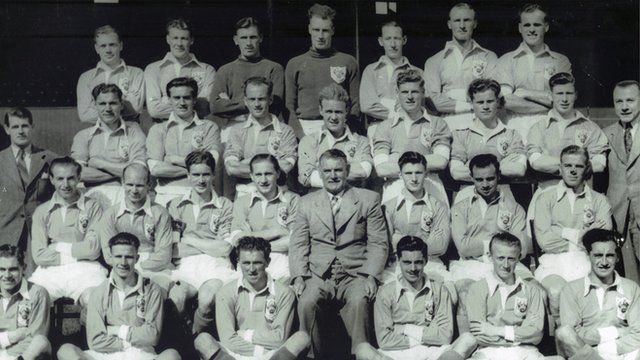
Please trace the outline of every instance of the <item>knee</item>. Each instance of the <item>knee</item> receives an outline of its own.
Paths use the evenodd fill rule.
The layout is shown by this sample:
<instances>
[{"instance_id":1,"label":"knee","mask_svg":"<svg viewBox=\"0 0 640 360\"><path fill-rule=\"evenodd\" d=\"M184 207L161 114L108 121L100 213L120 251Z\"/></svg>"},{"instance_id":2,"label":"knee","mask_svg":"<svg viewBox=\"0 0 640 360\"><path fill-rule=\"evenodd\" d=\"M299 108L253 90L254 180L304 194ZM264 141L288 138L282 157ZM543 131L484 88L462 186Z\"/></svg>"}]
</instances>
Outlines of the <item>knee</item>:
<instances>
[{"instance_id":1,"label":"knee","mask_svg":"<svg viewBox=\"0 0 640 360\"><path fill-rule=\"evenodd\" d=\"M361 342L363 343L358 344L355 348L354 354L356 358L356 360L367 360L375 358L377 351L373 346L366 342Z\"/></svg>"},{"instance_id":2,"label":"knee","mask_svg":"<svg viewBox=\"0 0 640 360\"><path fill-rule=\"evenodd\" d=\"M172 349L168 349L162 352L162 359L165 360L181 360L181 356L180 355L176 350Z\"/></svg>"},{"instance_id":3,"label":"knee","mask_svg":"<svg viewBox=\"0 0 640 360\"><path fill-rule=\"evenodd\" d=\"M452 345L453 350L460 354L470 354L477 346L477 341L473 335L468 332L463 333L457 338Z\"/></svg>"},{"instance_id":4,"label":"knee","mask_svg":"<svg viewBox=\"0 0 640 360\"><path fill-rule=\"evenodd\" d=\"M74 360L78 358L76 351L77 348L73 345L68 343L64 343L58 350L56 354L58 359L63 360Z\"/></svg>"},{"instance_id":5,"label":"knee","mask_svg":"<svg viewBox=\"0 0 640 360\"><path fill-rule=\"evenodd\" d=\"M90 288L83 291L78 299L79 304L83 307L87 307L89 303L89 300L91 292L93 288Z\"/></svg>"},{"instance_id":6,"label":"knee","mask_svg":"<svg viewBox=\"0 0 640 360\"><path fill-rule=\"evenodd\" d=\"M206 282L202 285L198 291L198 300L199 308L204 308L202 307L211 308L215 301L215 296L218 291L222 285L222 281L215 279L213 279Z\"/></svg>"},{"instance_id":7,"label":"knee","mask_svg":"<svg viewBox=\"0 0 640 360\"><path fill-rule=\"evenodd\" d=\"M311 339L307 332L303 331L299 331L295 333L286 341L285 346L289 352L297 356L305 350L309 348L311 344Z\"/></svg>"},{"instance_id":8,"label":"knee","mask_svg":"<svg viewBox=\"0 0 640 360\"><path fill-rule=\"evenodd\" d=\"M301 314L311 312L316 310L318 306L319 298L315 293L315 291L310 289L305 289L300 297L298 301L298 310Z\"/></svg>"},{"instance_id":9,"label":"knee","mask_svg":"<svg viewBox=\"0 0 640 360\"><path fill-rule=\"evenodd\" d=\"M567 326L559 326L555 331L555 335L558 342L562 345L569 345L575 343L577 338L577 334L575 332L571 327Z\"/></svg>"},{"instance_id":10,"label":"knee","mask_svg":"<svg viewBox=\"0 0 640 360\"><path fill-rule=\"evenodd\" d=\"M206 351L210 351L214 353L220 349L220 346L216 340L208 333L202 332L195 338L194 343L194 347L200 352Z\"/></svg>"},{"instance_id":11,"label":"knee","mask_svg":"<svg viewBox=\"0 0 640 360\"><path fill-rule=\"evenodd\" d=\"M41 335L35 335L32 339L31 344L33 348L37 349L41 353L46 353L50 354L51 352L51 345L49 341L45 336Z\"/></svg>"},{"instance_id":12,"label":"knee","mask_svg":"<svg viewBox=\"0 0 640 360\"><path fill-rule=\"evenodd\" d=\"M355 309L363 307L367 307L369 303L369 299L365 296L364 292L360 292L356 292L345 294L345 306L348 308Z\"/></svg>"}]
</instances>

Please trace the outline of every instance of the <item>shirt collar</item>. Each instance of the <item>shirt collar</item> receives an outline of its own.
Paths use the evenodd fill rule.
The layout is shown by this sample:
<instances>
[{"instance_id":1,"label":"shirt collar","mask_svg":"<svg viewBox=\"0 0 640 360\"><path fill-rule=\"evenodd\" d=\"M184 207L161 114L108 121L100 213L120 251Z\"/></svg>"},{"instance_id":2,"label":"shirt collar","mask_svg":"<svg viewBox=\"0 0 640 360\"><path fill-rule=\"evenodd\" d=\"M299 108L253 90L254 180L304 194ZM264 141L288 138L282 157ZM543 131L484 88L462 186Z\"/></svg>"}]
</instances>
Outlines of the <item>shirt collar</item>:
<instances>
[{"instance_id":1,"label":"shirt collar","mask_svg":"<svg viewBox=\"0 0 640 360\"><path fill-rule=\"evenodd\" d=\"M523 42L522 41L518 48L514 51L513 56L513 58L528 54L533 54L529 47ZM543 54L547 54L552 57L556 58L555 54L552 52L547 44L543 44L543 50L538 54L534 54L535 57L539 56Z\"/></svg>"},{"instance_id":2,"label":"shirt collar","mask_svg":"<svg viewBox=\"0 0 640 360\"><path fill-rule=\"evenodd\" d=\"M128 292L131 293L138 292L142 294L144 289L143 285L144 279L142 275L136 271L134 270L136 272L137 276L137 280L136 285ZM113 270L109 275L108 280L109 286L118 290L123 291L124 291L124 289L120 289L116 284L114 279Z\"/></svg>"},{"instance_id":3,"label":"shirt collar","mask_svg":"<svg viewBox=\"0 0 640 360\"><path fill-rule=\"evenodd\" d=\"M220 198L214 190L212 188L212 196L211 200L201 205L201 207L204 207L209 205L213 205L214 207L221 208L222 206L222 202ZM178 203L178 207L186 203L195 204L195 203L192 199L192 195L195 195L192 189L189 192L183 195L180 199Z\"/></svg>"},{"instance_id":4,"label":"shirt collar","mask_svg":"<svg viewBox=\"0 0 640 360\"><path fill-rule=\"evenodd\" d=\"M425 204L429 204L429 196L427 191L425 190L424 196L420 199L416 199L410 194L406 188L403 188L397 198L396 207L396 211L400 208L402 204L408 200L412 202L412 203L416 203L422 200Z\"/></svg>"},{"instance_id":5,"label":"shirt collar","mask_svg":"<svg viewBox=\"0 0 640 360\"><path fill-rule=\"evenodd\" d=\"M65 201L54 191L53 197L47 203L45 209L50 212L57 206L63 207L66 206L70 206L75 204L81 211L86 211L86 203L85 205L86 200L85 195L81 193L78 199L73 203L67 205Z\"/></svg>"},{"instance_id":6,"label":"shirt collar","mask_svg":"<svg viewBox=\"0 0 640 360\"><path fill-rule=\"evenodd\" d=\"M237 281L237 290L238 292L243 289L250 292L258 294L262 294L266 291L268 291L270 295L276 295L275 284L275 280L271 276L267 274L267 285L262 289L255 289L245 281L244 277L239 278Z\"/></svg>"},{"instance_id":7,"label":"shirt collar","mask_svg":"<svg viewBox=\"0 0 640 360\"><path fill-rule=\"evenodd\" d=\"M396 297L395 299L397 303L400 299L403 291L409 291L417 293L415 294L420 294L424 292L428 292L432 291L431 283L425 273L423 273L422 276L424 280L424 284L422 288L417 291L407 282L401 274L395 279L395 283Z\"/></svg>"},{"instance_id":8,"label":"shirt collar","mask_svg":"<svg viewBox=\"0 0 640 360\"><path fill-rule=\"evenodd\" d=\"M13 144L11 144L11 148L15 159L16 158L17 159L18 152L23 148L21 148ZM29 145L23 149L25 154L31 154L32 152L32 145Z\"/></svg>"},{"instance_id":9,"label":"shirt collar","mask_svg":"<svg viewBox=\"0 0 640 360\"><path fill-rule=\"evenodd\" d=\"M565 184L563 180L560 180L556 188L556 194L557 196L556 201L559 202L568 192L573 190L568 188ZM592 195L591 190L587 183L585 181L583 190L580 194L576 194L576 197L579 197L584 196L588 201L592 201Z\"/></svg>"},{"instance_id":10,"label":"shirt collar","mask_svg":"<svg viewBox=\"0 0 640 360\"><path fill-rule=\"evenodd\" d=\"M469 129L470 130L484 136L484 131L483 133L482 129L488 129L481 121L475 117L474 117L470 126ZM506 127L498 118L497 125L494 129L489 129L490 131L491 130L488 137L492 137L506 130Z\"/></svg>"},{"instance_id":11,"label":"shirt collar","mask_svg":"<svg viewBox=\"0 0 640 360\"><path fill-rule=\"evenodd\" d=\"M103 131L109 131L105 129L109 128L98 118L95 125L93 126L91 131L91 135L95 135L96 132L100 130ZM122 130L123 133L126 133L127 127L126 123L121 117L120 120L120 125L111 133L115 133L121 130Z\"/></svg>"},{"instance_id":12,"label":"shirt collar","mask_svg":"<svg viewBox=\"0 0 640 360\"><path fill-rule=\"evenodd\" d=\"M481 195L477 193L476 189L474 187L473 194L470 198L470 202L471 204L477 201L481 200L485 202L486 203L486 201ZM487 203L487 205L491 205L501 202L499 201L503 200L503 197L501 192L499 188L498 191L497 189L498 195L494 200L489 203ZM507 199L508 198L504 198L505 199Z\"/></svg>"},{"instance_id":13,"label":"shirt collar","mask_svg":"<svg viewBox=\"0 0 640 360\"><path fill-rule=\"evenodd\" d=\"M404 55L402 58L400 64L396 66L390 58L386 55L382 55L376 63L374 68L377 69L389 65L395 68L400 68L409 67L411 66L408 60Z\"/></svg>"},{"instance_id":14,"label":"shirt collar","mask_svg":"<svg viewBox=\"0 0 640 360\"><path fill-rule=\"evenodd\" d=\"M23 277L18 290L15 294L11 295L11 297L10 298L18 294L24 299L26 300L30 300L29 286L27 280ZM0 298L2 298L1 295Z\"/></svg>"},{"instance_id":15,"label":"shirt collar","mask_svg":"<svg viewBox=\"0 0 640 360\"><path fill-rule=\"evenodd\" d=\"M329 137L333 138L336 142L346 139L348 139L351 141L356 141L355 136L350 130L349 126L345 124L345 133L342 137L338 138L333 137L333 136L330 131L323 126L322 130L319 134L319 142L321 142L324 138Z\"/></svg>"},{"instance_id":16,"label":"shirt collar","mask_svg":"<svg viewBox=\"0 0 640 360\"><path fill-rule=\"evenodd\" d=\"M275 115L271 114L271 122L264 126L260 125L256 119L251 115L248 116L247 120L243 126L244 128L248 128L252 126L255 126L264 129L270 126L274 126L273 127L276 132L280 132L280 126L278 118Z\"/></svg>"},{"instance_id":17,"label":"shirt collar","mask_svg":"<svg viewBox=\"0 0 640 360\"><path fill-rule=\"evenodd\" d=\"M184 121L176 116L174 112L171 112L171 113L168 120L167 120L166 124L167 130L170 126L184 123ZM192 121L185 127L189 127L193 125L201 125L205 122L199 118L197 114L194 109L193 117Z\"/></svg>"},{"instance_id":18,"label":"shirt collar","mask_svg":"<svg viewBox=\"0 0 640 360\"><path fill-rule=\"evenodd\" d=\"M500 285L511 286L513 285L506 285L502 280L498 278L493 270L485 278L488 286L489 292L489 296L493 296ZM523 280L519 276L515 275L514 290L520 287L524 291L525 288Z\"/></svg>"},{"instance_id":19,"label":"shirt collar","mask_svg":"<svg viewBox=\"0 0 640 360\"><path fill-rule=\"evenodd\" d=\"M160 66L164 66L168 62L172 64L178 64L180 63L176 57L170 52L169 51L161 61ZM181 66L185 66L191 63L194 63L201 67L204 67L196 58L194 54L190 52L190 60L186 63Z\"/></svg>"},{"instance_id":20,"label":"shirt collar","mask_svg":"<svg viewBox=\"0 0 640 360\"><path fill-rule=\"evenodd\" d=\"M120 68L126 69L126 65L125 61L121 59L120 63L114 68L112 70L108 65L101 61L98 62L95 69L94 77L98 75L101 71L104 72L112 72Z\"/></svg>"},{"instance_id":21,"label":"shirt collar","mask_svg":"<svg viewBox=\"0 0 640 360\"><path fill-rule=\"evenodd\" d=\"M392 122L391 126L393 127L397 125L400 119L411 121L409 116L403 109L399 109L394 115L392 119ZM422 116L421 118L416 120L415 122L422 120L420 119L424 119L428 122L432 122L432 119L425 108L422 108L423 112Z\"/></svg>"},{"instance_id":22,"label":"shirt collar","mask_svg":"<svg viewBox=\"0 0 640 360\"><path fill-rule=\"evenodd\" d=\"M560 121L560 119L564 120L560 114L554 109L551 109L548 113L548 115L545 120L545 124L548 129L550 125L552 120L555 121ZM578 121L579 120L583 120L588 119L578 110L576 110L575 115L575 117L569 120L568 119L568 124L571 124Z\"/></svg>"},{"instance_id":23,"label":"shirt collar","mask_svg":"<svg viewBox=\"0 0 640 360\"><path fill-rule=\"evenodd\" d=\"M584 284L583 297L586 297L592 287L601 287L598 285L594 284L591 280L592 271L591 273L590 271L589 275L585 276L584 279ZM616 290L622 295L624 295L624 292L621 286L620 276L615 270L614 273L614 282L610 285L606 286L605 289L616 287Z\"/></svg>"},{"instance_id":24,"label":"shirt collar","mask_svg":"<svg viewBox=\"0 0 640 360\"><path fill-rule=\"evenodd\" d=\"M444 57L447 57L454 49L458 48L453 40L451 40L446 42L444 50ZM488 52L489 51L479 45L476 41L472 39L472 46L469 52L468 51L469 54L477 50L480 51L484 52Z\"/></svg>"},{"instance_id":25,"label":"shirt collar","mask_svg":"<svg viewBox=\"0 0 640 360\"><path fill-rule=\"evenodd\" d=\"M275 198L271 200L268 200L256 189L250 192L250 200L248 204L253 205L255 200L257 199L263 201L272 202L276 200L280 200L279 201L287 204L288 200L285 196L284 193L280 187L278 187L277 194Z\"/></svg>"},{"instance_id":26,"label":"shirt collar","mask_svg":"<svg viewBox=\"0 0 640 360\"><path fill-rule=\"evenodd\" d=\"M152 218L153 215L152 210L151 201L148 196L143 206L139 209L135 211L133 211L129 209L127 209L126 205L126 201L124 200L121 201L117 212L116 213L116 218L117 218L121 216L126 212L135 213L142 211L144 211L146 215L151 216Z\"/></svg>"},{"instance_id":27,"label":"shirt collar","mask_svg":"<svg viewBox=\"0 0 640 360\"><path fill-rule=\"evenodd\" d=\"M340 199L345 195L347 189L343 189L342 191L337 194L333 194L328 192L329 191L324 190L330 201L333 197L336 197Z\"/></svg>"}]
</instances>

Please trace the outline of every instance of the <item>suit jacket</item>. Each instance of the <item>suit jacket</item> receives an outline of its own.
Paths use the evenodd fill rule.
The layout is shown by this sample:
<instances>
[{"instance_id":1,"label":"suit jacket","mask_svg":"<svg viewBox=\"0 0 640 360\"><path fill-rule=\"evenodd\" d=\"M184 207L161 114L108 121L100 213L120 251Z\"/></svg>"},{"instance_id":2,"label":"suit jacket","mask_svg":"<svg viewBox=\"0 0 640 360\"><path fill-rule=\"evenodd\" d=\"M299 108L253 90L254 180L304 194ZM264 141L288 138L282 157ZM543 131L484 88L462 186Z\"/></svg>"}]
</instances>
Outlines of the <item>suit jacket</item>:
<instances>
[{"instance_id":1,"label":"suit jacket","mask_svg":"<svg viewBox=\"0 0 640 360\"><path fill-rule=\"evenodd\" d=\"M363 274L377 276L381 273L385 265L388 253L388 238L385 221L380 204L380 196L375 192L360 188L350 187L344 192L334 224L329 197L327 191L321 190L308 194L300 199L299 207L290 239L289 255L291 279L301 276L308 279L313 274L322 277L336 258L340 261L345 271L352 275Z\"/></svg>"},{"instance_id":2,"label":"suit jacket","mask_svg":"<svg viewBox=\"0 0 640 360\"><path fill-rule=\"evenodd\" d=\"M50 161L58 156L53 152L32 146L31 160L29 172L30 180L25 189L22 184L18 171L16 159L10 146L0 152L0 199L0 244L8 244L17 245L25 224L28 228L31 223L31 217L36 207L50 198L54 190L47 175Z\"/></svg>"}]
</instances>

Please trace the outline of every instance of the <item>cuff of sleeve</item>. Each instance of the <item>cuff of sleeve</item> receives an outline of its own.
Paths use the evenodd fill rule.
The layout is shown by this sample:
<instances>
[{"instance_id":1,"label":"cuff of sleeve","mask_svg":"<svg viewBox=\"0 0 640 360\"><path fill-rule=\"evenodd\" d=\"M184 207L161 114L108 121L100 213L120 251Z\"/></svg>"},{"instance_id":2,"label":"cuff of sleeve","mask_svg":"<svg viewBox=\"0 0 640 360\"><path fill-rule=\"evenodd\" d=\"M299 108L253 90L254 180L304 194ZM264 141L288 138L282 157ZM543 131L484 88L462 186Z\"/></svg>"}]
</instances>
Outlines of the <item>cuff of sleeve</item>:
<instances>
[{"instance_id":1,"label":"cuff of sleeve","mask_svg":"<svg viewBox=\"0 0 640 360\"><path fill-rule=\"evenodd\" d=\"M264 354L264 347L260 346L261 345L256 345L254 349L254 353L253 354L254 358L259 358L263 356Z\"/></svg>"},{"instance_id":2,"label":"cuff of sleeve","mask_svg":"<svg viewBox=\"0 0 640 360\"><path fill-rule=\"evenodd\" d=\"M359 163L365 172L367 178L368 177L371 175L372 169L373 168L371 163L367 161L363 161Z\"/></svg>"},{"instance_id":3,"label":"cuff of sleeve","mask_svg":"<svg viewBox=\"0 0 640 360\"><path fill-rule=\"evenodd\" d=\"M249 330L245 330L242 335L242 338L246 341L250 343L252 343L252 341L254 330L250 329Z\"/></svg>"},{"instance_id":4,"label":"cuff of sleeve","mask_svg":"<svg viewBox=\"0 0 640 360\"><path fill-rule=\"evenodd\" d=\"M383 164L389 160L389 155L387 154L377 154L379 155L375 155L373 159L374 160L374 164L376 167L382 164Z\"/></svg>"},{"instance_id":5,"label":"cuff of sleeve","mask_svg":"<svg viewBox=\"0 0 640 360\"><path fill-rule=\"evenodd\" d=\"M532 163L538 160L542 155L541 153L536 153L538 152L531 154L529 157L529 162Z\"/></svg>"},{"instance_id":6,"label":"cuff of sleeve","mask_svg":"<svg viewBox=\"0 0 640 360\"><path fill-rule=\"evenodd\" d=\"M161 161L149 159L147 162L149 167L150 171L154 169Z\"/></svg>"},{"instance_id":7,"label":"cuff of sleeve","mask_svg":"<svg viewBox=\"0 0 640 360\"><path fill-rule=\"evenodd\" d=\"M505 340L512 342L516 341L515 340L514 326L505 326L504 336Z\"/></svg>"},{"instance_id":8,"label":"cuff of sleeve","mask_svg":"<svg viewBox=\"0 0 640 360\"><path fill-rule=\"evenodd\" d=\"M129 331L129 326L123 325L119 328L117 336L126 343L128 335Z\"/></svg>"},{"instance_id":9,"label":"cuff of sleeve","mask_svg":"<svg viewBox=\"0 0 640 360\"><path fill-rule=\"evenodd\" d=\"M578 243L580 234L580 231L576 229L570 228L562 228L562 232L561 237L573 243Z\"/></svg>"},{"instance_id":10,"label":"cuff of sleeve","mask_svg":"<svg viewBox=\"0 0 640 360\"><path fill-rule=\"evenodd\" d=\"M70 255L72 251L72 245L74 244L63 242L56 242L55 246L55 250L61 254Z\"/></svg>"},{"instance_id":11,"label":"cuff of sleeve","mask_svg":"<svg viewBox=\"0 0 640 360\"><path fill-rule=\"evenodd\" d=\"M224 162L225 166L229 161L235 160L233 161L240 161L240 160L237 156L233 155L229 155L224 158Z\"/></svg>"},{"instance_id":12,"label":"cuff of sleeve","mask_svg":"<svg viewBox=\"0 0 640 360\"><path fill-rule=\"evenodd\" d=\"M502 84L501 83L500 93L504 96L513 94L514 91L512 87L508 85Z\"/></svg>"},{"instance_id":13,"label":"cuff of sleeve","mask_svg":"<svg viewBox=\"0 0 640 360\"><path fill-rule=\"evenodd\" d=\"M470 104L465 101L456 101L455 108L455 113L464 113L472 111L472 109L471 104Z\"/></svg>"},{"instance_id":14,"label":"cuff of sleeve","mask_svg":"<svg viewBox=\"0 0 640 360\"><path fill-rule=\"evenodd\" d=\"M606 157L602 154L596 154L598 155L594 155L591 159L591 162L594 168L599 169L604 169L606 166Z\"/></svg>"},{"instance_id":15,"label":"cuff of sleeve","mask_svg":"<svg viewBox=\"0 0 640 360\"><path fill-rule=\"evenodd\" d=\"M617 346L615 341L609 341L605 342L601 342L597 347L597 350L600 355L617 355Z\"/></svg>"},{"instance_id":16,"label":"cuff of sleeve","mask_svg":"<svg viewBox=\"0 0 640 360\"><path fill-rule=\"evenodd\" d=\"M321 179L318 171L317 170L313 170L309 177L309 183L310 183L312 187L321 187L323 186L322 179Z\"/></svg>"},{"instance_id":17,"label":"cuff of sleeve","mask_svg":"<svg viewBox=\"0 0 640 360\"><path fill-rule=\"evenodd\" d=\"M290 163L292 166L296 164L296 159L292 157L287 157L289 158L285 158L284 160Z\"/></svg>"},{"instance_id":18,"label":"cuff of sleeve","mask_svg":"<svg viewBox=\"0 0 640 360\"><path fill-rule=\"evenodd\" d=\"M597 329L600 336L600 343L608 342L616 339L620 336L619 335L617 328L614 326L609 326L607 327L599 328Z\"/></svg>"},{"instance_id":19,"label":"cuff of sleeve","mask_svg":"<svg viewBox=\"0 0 640 360\"><path fill-rule=\"evenodd\" d=\"M4 349L9 347L10 345L11 347L11 343L8 336L8 332L6 331L2 331L4 332L0 332L0 347L2 347Z\"/></svg>"}]
</instances>

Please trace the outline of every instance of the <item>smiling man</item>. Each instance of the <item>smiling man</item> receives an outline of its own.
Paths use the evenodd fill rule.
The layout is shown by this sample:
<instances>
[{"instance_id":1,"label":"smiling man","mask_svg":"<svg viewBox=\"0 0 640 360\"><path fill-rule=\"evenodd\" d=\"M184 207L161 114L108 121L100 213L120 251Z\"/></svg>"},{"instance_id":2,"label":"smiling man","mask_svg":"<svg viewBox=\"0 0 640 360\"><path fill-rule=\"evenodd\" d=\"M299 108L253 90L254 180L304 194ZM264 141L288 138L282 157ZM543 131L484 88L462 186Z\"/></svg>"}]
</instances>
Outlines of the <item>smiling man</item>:
<instances>
[{"instance_id":1,"label":"smiling man","mask_svg":"<svg viewBox=\"0 0 640 360\"><path fill-rule=\"evenodd\" d=\"M592 270L586 277L570 282L561 292L560 307L561 326L556 333L561 353L570 359L614 359L629 360L637 359L640 354L640 296L640 289L637 284L621 276L614 271L619 258L616 234L609 230L593 229L585 233L581 241L589 255Z\"/></svg>"}]
</instances>

